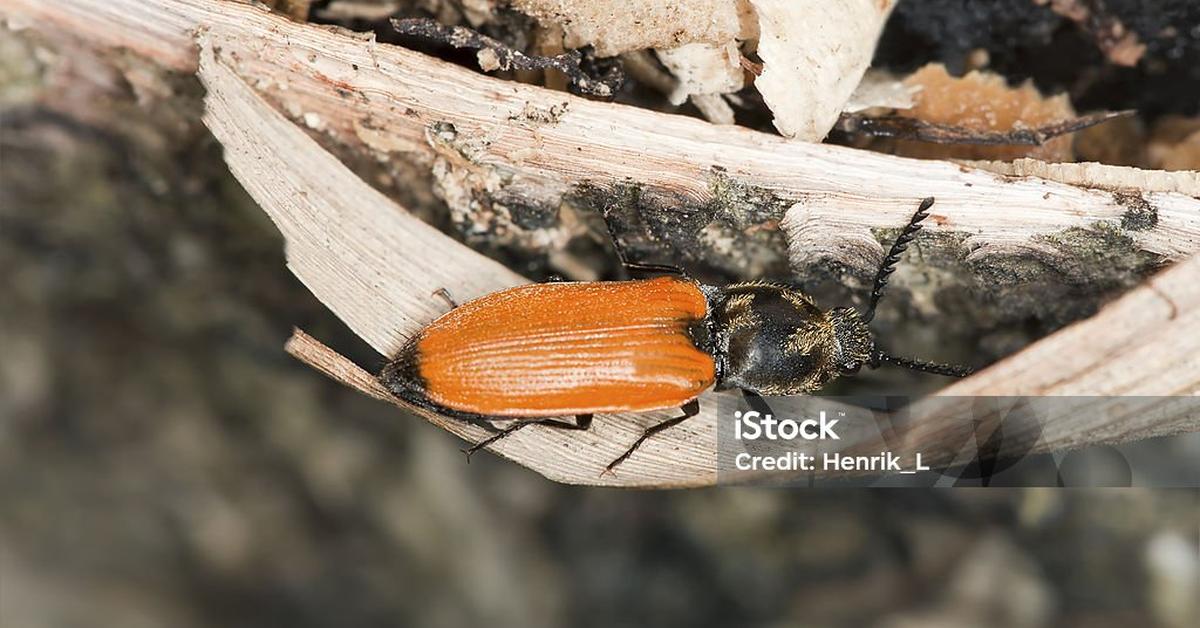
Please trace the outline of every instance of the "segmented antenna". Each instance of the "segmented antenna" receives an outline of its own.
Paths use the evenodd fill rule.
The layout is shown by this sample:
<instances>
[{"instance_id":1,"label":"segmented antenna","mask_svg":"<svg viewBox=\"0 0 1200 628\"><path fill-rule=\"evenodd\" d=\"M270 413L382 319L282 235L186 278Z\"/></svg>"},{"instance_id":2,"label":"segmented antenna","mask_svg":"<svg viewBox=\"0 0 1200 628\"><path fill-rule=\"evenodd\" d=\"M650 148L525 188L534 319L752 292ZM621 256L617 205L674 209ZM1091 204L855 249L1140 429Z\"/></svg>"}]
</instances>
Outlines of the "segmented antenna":
<instances>
[{"instance_id":1,"label":"segmented antenna","mask_svg":"<svg viewBox=\"0 0 1200 628\"><path fill-rule=\"evenodd\" d=\"M869 323L873 318L878 304L886 288L889 278L900 258L916 235L922 228L921 222L928 216L928 211L934 203L934 197L927 197L921 201L920 205L908 224L899 235L886 256L877 273L870 299L868 308L862 318L865 323Z\"/></svg>"},{"instance_id":2,"label":"segmented antenna","mask_svg":"<svg viewBox=\"0 0 1200 628\"><path fill-rule=\"evenodd\" d=\"M874 286L866 313L862 317L865 324L873 319L878 304L886 288L889 278L900 258L922 227L921 222L928 217L928 211L934 203L933 196L923 199L907 225L896 239L880 267L875 278ZM973 369L966 367L932 362L911 358L896 357L875 349L871 355L870 367L874 368L884 363L895 365L915 371L954 377L966 377L972 373Z\"/></svg>"},{"instance_id":3,"label":"segmented antenna","mask_svg":"<svg viewBox=\"0 0 1200 628\"><path fill-rule=\"evenodd\" d=\"M872 368L884 363L890 364L916 371L953 377L967 377L975 371L968 367L931 362L915 359L892 356L877 350L872 355Z\"/></svg>"}]
</instances>

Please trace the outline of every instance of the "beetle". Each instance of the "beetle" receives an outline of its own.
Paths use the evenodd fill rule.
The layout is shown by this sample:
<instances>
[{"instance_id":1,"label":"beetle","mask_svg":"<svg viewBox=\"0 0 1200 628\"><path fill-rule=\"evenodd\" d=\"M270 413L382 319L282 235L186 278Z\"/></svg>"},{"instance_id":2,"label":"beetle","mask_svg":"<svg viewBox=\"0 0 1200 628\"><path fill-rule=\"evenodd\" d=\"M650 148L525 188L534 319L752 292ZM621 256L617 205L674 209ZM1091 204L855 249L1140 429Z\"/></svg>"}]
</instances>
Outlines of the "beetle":
<instances>
[{"instance_id":1,"label":"beetle","mask_svg":"<svg viewBox=\"0 0 1200 628\"><path fill-rule=\"evenodd\" d=\"M740 389L752 403L763 395L793 395L813 392L834 379L887 363L927 373L962 377L972 372L968 368L892 356L881 350L868 327L898 260L921 228L935 199L925 198L880 265L865 313L847 306L822 311L806 293L785 284L755 281L719 286L704 285L669 267L625 263L630 271L663 274L649 279L600 282L553 282L512 287L454 307L409 340L379 374L380 382L403 401L453 417L484 423L516 419L516 423L464 451L469 454L533 423L568 429L588 429L594 414L659 410L679 407L684 414L649 427L628 450L605 468L611 472L650 437L699 413L698 395L709 389Z\"/></svg>"}]
</instances>

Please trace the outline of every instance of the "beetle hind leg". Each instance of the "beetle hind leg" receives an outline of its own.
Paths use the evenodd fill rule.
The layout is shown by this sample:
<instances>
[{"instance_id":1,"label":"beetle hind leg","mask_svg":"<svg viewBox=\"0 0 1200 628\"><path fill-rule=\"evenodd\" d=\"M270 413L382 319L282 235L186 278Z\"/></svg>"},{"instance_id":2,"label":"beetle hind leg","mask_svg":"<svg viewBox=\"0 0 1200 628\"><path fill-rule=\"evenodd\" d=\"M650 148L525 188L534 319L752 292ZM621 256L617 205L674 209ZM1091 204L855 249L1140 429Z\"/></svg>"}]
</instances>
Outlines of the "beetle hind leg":
<instances>
[{"instance_id":1,"label":"beetle hind leg","mask_svg":"<svg viewBox=\"0 0 1200 628\"><path fill-rule=\"evenodd\" d=\"M566 430L585 430L589 428L592 422L593 414L576 415L576 422L572 422L554 419L545 419L518 421L513 425L503 429L483 440L467 448L460 450L466 455L468 462L474 453L489 446L521 429L534 424Z\"/></svg>"},{"instance_id":2,"label":"beetle hind leg","mask_svg":"<svg viewBox=\"0 0 1200 628\"><path fill-rule=\"evenodd\" d=\"M622 454L607 465L601 475L612 472L617 466L625 461L647 440L653 436L699 414L699 399L694 399L680 407L683 416L668 419L646 429L633 445Z\"/></svg>"}]
</instances>

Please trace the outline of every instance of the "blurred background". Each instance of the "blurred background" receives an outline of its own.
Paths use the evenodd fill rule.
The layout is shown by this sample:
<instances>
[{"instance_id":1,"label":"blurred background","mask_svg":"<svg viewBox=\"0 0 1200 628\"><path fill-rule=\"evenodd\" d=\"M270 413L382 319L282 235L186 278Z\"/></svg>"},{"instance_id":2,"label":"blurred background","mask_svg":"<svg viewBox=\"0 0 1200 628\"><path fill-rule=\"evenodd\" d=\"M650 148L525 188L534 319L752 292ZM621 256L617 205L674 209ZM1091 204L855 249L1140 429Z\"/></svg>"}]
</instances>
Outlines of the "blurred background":
<instances>
[{"instance_id":1,"label":"blurred background","mask_svg":"<svg viewBox=\"0 0 1200 628\"><path fill-rule=\"evenodd\" d=\"M382 364L286 271L279 234L225 169L216 144L198 122L198 85L182 78L176 96L146 108L133 89L81 61L68 73L46 74L50 51L31 37L0 33L0 561L0 625L29 628L83 626L429 626L797 625L812 626L1193 626L1197 619L1199 491L1138 489L826 490L742 489L648 492L563 487L485 453L466 463L454 438L411 416L342 388L287 357L280 348L295 324L372 369Z\"/></svg>"}]
</instances>

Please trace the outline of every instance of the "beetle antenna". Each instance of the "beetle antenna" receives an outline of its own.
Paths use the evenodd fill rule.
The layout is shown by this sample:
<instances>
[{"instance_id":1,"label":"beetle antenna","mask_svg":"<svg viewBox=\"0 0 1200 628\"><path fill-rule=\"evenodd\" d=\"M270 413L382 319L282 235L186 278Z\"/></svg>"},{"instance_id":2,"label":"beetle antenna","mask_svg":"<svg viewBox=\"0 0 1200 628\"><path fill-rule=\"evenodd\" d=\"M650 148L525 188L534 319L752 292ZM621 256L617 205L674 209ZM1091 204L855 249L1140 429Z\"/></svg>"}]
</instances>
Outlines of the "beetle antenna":
<instances>
[{"instance_id":1,"label":"beetle antenna","mask_svg":"<svg viewBox=\"0 0 1200 628\"><path fill-rule=\"evenodd\" d=\"M869 323L874 317L876 308L887 286L888 280L900 258L916 235L922 228L921 222L928 216L928 211L934 203L934 197L928 197L923 199L907 225L896 239L877 272L867 311L862 317L864 323Z\"/></svg>"},{"instance_id":2,"label":"beetle antenna","mask_svg":"<svg viewBox=\"0 0 1200 628\"><path fill-rule=\"evenodd\" d=\"M901 232L885 257L876 275L867 311L861 318L865 324L873 319L878 304L887 286L888 281L902 255L921 229L923 220L928 217L930 209L936 200L932 196L923 199L907 225ZM895 365L915 371L953 377L966 377L974 372L970 367L931 362L912 358L892 356L877 349L871 352L870 365L873 369L884 363Z\"/></svg>"},{"instance_id":3,"label":"beetle antenna","mask_svg":"<svg viewBox=\"0 0 1200 628\"><path fill-rule=\"evenodd\" d=\"M876 349L871 355L871 364L873 368L885 363L921 372L953 377L965 377L973 373L973 369L969 367L932 362L910 358L892 356Z\"/></svg>"}]
</instances>

